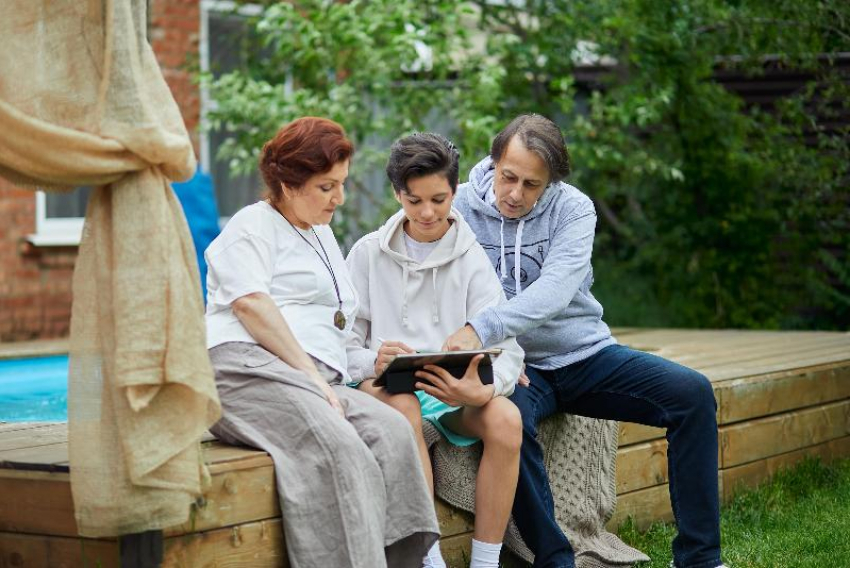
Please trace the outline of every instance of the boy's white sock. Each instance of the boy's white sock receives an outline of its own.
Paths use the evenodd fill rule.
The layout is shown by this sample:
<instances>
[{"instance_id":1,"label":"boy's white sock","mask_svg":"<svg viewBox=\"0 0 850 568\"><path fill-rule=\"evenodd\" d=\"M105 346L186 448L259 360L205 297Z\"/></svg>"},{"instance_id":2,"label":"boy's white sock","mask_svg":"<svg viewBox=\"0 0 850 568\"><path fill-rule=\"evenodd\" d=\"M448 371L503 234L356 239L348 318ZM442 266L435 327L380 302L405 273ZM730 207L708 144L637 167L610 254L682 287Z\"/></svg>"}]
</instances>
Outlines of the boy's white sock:
<instances>
[{"instance_id":1,"label":"boy's white sock","mask_svg":"<svg viewBox=\"0 0 850 568\"><path fill-rule=\"evenodd\" d=\"M492 544L479 541L472 539L472 550L470 568L499 568L499 559L502 543Z\"/></svg>"},{"instance_id":2,"label":"boy's white sock","mask_svg":"<svg viewBox=\"0 0 850 568\"><path fill-rule=\"evenodd\" d=\"M442 556L440 548L439 540L437 540L428 551L423 560L423 568L446 568L446 564Z\"/></svg>"}]
</instances>

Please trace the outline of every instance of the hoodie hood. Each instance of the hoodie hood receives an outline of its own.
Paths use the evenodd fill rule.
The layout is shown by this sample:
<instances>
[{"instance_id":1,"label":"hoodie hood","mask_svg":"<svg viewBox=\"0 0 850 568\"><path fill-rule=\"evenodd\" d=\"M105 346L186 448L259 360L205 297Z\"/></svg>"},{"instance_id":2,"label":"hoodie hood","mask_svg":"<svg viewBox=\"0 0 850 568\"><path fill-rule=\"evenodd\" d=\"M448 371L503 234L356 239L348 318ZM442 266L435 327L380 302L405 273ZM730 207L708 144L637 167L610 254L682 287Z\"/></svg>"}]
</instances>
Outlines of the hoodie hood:
<instances>
[{"instance_id":1,"label":"hoodie hood","mask_svg":"<svg viewBox=\"0 0 850 568\"><path fill-rule=\"evenodd\" d=\"M464 222L460 213L452 207L448 216L452 222L449 229L426 259L421 264L408 256L404 238L403 226L406 219L403 208L391 217L378 231L379 248L402 268L402 323L406 328L409 322L408 313L408 283L411 272L431 270L431 283L433 291L433 301L431 310L433 323L440 323L437 287L437 275L439 269L466 253L477 241L469 225Z\"/></svg>"},{"instance_id":2,"label":"hoodie hood","mask_svg":"<svg viewBox=\"0 0 850 568\"><path fill-rule=\"evenodd\" d=\"M508 269L506 265L506 258L504 236L504 226L506 222L518 224L515 235L514 250L515 265L513 269L516 294L520 293L522 289L520 264L522 247L522 234L526 222L542 214L553 200L558 192L565 189L566 185L561 182L549 183L538 200L527 214L517 219L512 219L504 217L497 208L494 190L495 164L488 155L471 169L469 177L469 182L472 188L474 196L469 202L472 208L486 215L500 220L500 280L504 281L508 275Z\"/></svg>"},{"instance_id":3,"label":"hoodie hood","mask_svg":"<svg viewBox=\"0 0 850 568\"><path fill-rule=\"evenodd\" d=\"M387 220L385 224L378 231L381 250L391 257L400 265L411 265L409 270L430 270L438 268L452 261L466 253L476 242L475 236L468 224L457 222L463 218L458 211L452 208L448 216L452 222L449 229L429 256L420 264L408 256L404 238L403 224L406 219L403 209L399 211Z\"/></svg>"}]
</instances>

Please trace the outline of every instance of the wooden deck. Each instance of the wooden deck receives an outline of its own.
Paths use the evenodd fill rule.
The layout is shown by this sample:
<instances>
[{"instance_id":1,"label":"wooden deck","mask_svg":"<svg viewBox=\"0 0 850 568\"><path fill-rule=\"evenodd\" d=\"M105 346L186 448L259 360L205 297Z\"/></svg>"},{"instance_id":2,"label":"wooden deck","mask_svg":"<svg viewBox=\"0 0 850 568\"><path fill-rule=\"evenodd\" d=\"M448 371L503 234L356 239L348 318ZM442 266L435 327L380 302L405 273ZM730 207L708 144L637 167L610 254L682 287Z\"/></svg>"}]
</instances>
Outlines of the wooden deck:
<instances>
[{"instance_id":1,"label":"wooden deck","mask_svg":"<svg viewBox=\"0 0 850 568\"><path fill-rule=\"evenodd\" d=\"M850 456L850 334L844 333L617 329L620 342L681 362L706 374L713 384L718 403L720 480L723 499L728 500L739 487L756 485L777 470L810 455L828 459ZM0 424L0 566L98 566L105 568L119 565L117 541L82 539L77 536L68 478L67 445L65 424ZM214 482L196 506L189 524L165 530L165 563L167 567L287 566L271 460L264 452L226 446L209 440L204 447ZM630 514L643 526L653 520L672 518L667 487L666 446L662 430L623 423L618 458L618 508L609 528L614 529ZM461 566L471 538L472 517L437 503L443 535L443 550L451 565Z\"/></svg>"}]
</instances>

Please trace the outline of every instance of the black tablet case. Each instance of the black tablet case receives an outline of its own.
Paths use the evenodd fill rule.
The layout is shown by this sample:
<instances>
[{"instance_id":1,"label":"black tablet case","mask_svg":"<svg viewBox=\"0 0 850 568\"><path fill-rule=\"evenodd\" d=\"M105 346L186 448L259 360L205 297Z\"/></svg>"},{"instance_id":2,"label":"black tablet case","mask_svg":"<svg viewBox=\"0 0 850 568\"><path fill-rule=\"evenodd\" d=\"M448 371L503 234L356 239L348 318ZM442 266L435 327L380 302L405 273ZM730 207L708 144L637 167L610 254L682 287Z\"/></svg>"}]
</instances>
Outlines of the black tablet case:
<instances>
[{"instance_id":1,"label":"black tablet case","mask_svg":"<svg viewBox=\"0 0 850 568\"><path fill-rule=\"evenodd\" d=\"M443 368L456 378L461 378L467 370L469 363L474 356L461 352L456 352L448 355L437 353L423 353L416 357L408 357L394 360L390 366L375 382L375 386L384 386L389 393L394 394L415 392L415 382L430 384L427 380L417 378L414 373L425 364L434 364ZM478 372L482 384L493 384L493 371L492 367L493 355L488 354L480 361ZM399 365L405 367L396 371L392 368Z\"/></svg>"}]
</instances>

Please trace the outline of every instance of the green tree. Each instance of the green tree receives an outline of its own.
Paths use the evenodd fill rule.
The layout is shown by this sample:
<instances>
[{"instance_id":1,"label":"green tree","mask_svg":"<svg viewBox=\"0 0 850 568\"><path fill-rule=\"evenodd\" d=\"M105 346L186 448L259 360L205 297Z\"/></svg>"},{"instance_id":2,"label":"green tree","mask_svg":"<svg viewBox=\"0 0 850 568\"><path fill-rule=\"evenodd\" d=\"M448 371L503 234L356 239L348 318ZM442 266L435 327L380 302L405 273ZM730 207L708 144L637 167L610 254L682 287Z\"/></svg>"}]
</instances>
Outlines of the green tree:
<instances>
[{"instance_id":1,"label":"green tree","mask_svg":"<svg viewBox=\"0 0 850 568\"><path fill-rule=\"evenodd\" d=\"M487 2L390 1L310 2L271 5L255 24L264 55L243 70L220 77L211 84L214 98L221 102L212 122L234 132L223 152L239 167L253 168L260 145L284 122L304 114L326 115L345 124L363 150L355 162L355 194L390 197L390 192L362 187L363 172L383 163L387 142L398 136L436 123L459 144L464 172L486 152L493 134L518 112L540 112L559 120L567 134L576 172L571 181L594 198L600 217L595 255L597 290L612 323L634 325L847 328L850 324L850 223L848 190L848 81L824 54L850 51L850 5L844 2L686 0L673 3L638 0ZM745 108L741 99L714 79L724 72L762 73L771 65L812 73L813 80L805 89L770 109ZM355 203L341 232L359 234L387 213L374 200ZM821 124L842 119L845 125L828 131Z\"/></svg>"}]
</instances>

